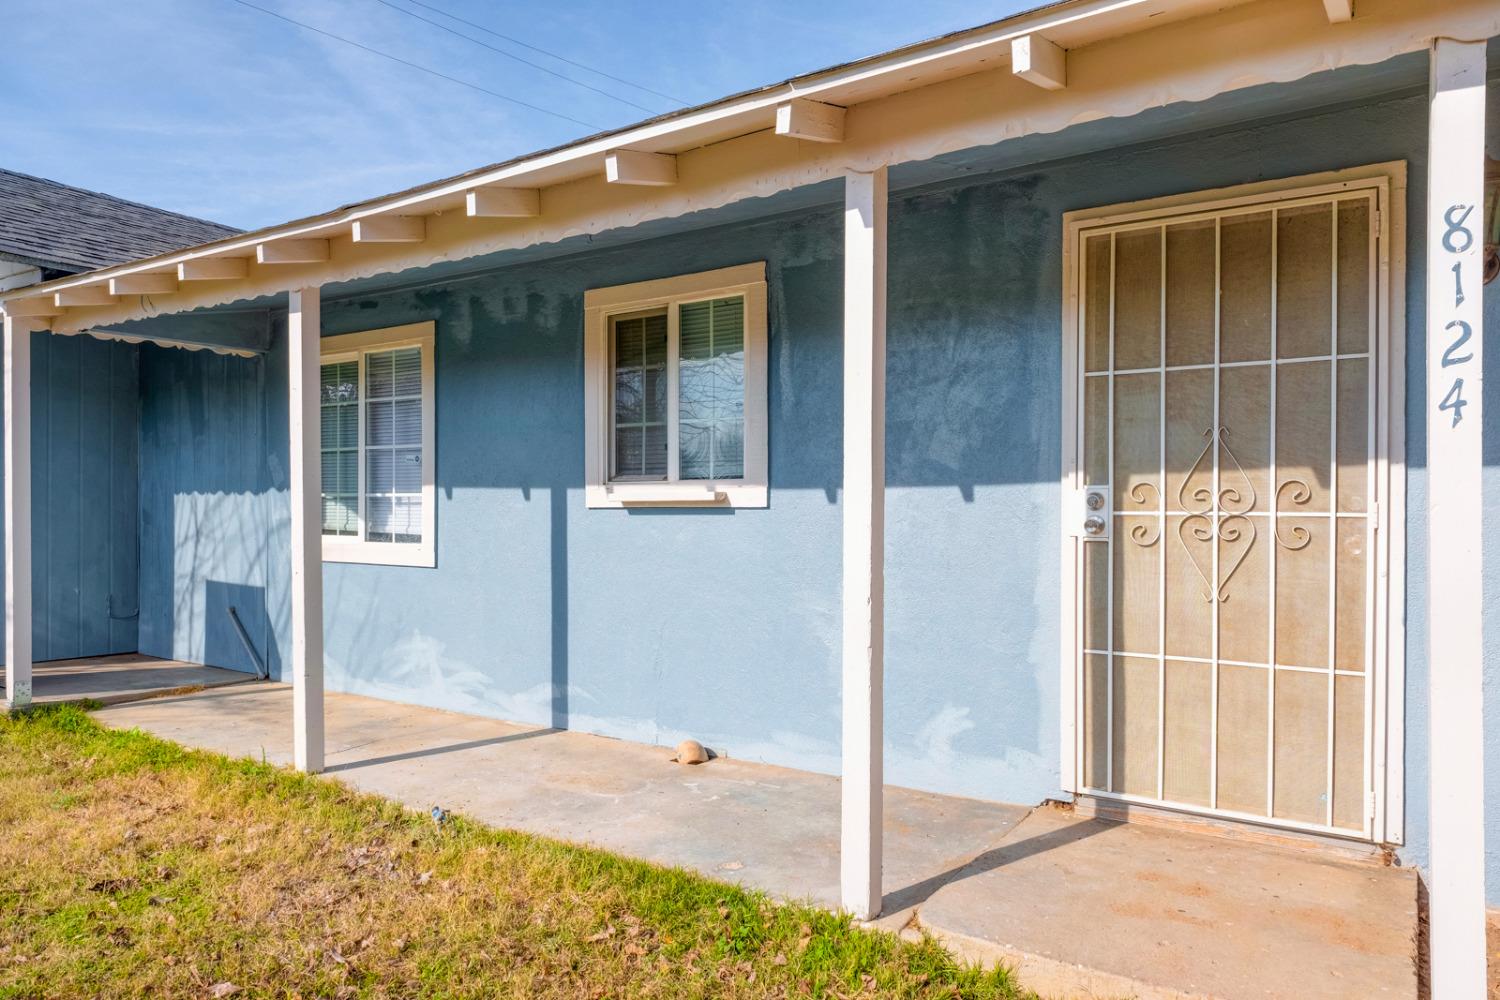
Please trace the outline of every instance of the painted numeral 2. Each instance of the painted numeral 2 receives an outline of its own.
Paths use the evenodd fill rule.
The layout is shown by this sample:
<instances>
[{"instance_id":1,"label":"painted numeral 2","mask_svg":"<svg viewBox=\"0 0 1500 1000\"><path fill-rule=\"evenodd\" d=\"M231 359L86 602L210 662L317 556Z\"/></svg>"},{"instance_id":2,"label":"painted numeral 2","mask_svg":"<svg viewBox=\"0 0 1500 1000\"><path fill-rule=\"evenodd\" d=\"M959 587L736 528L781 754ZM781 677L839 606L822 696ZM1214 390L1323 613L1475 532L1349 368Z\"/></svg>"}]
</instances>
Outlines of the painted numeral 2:
<instances>
[{"instance_id":1,"label":"painted numeral 2","mask_svg":"<svg viewBox=\"0 0 1500 1000\"><path fill-rule=\"evenodd\" d=\"M1451 330L1457 327L1461 329L1459 335L1442 354L1441 367L1448 367L1463 364L1472 360L1473 356L1472 352L1459 356L1455 356L1455 352L1470 340L1472 335L1472 328L1465 320L1454 320L1445 325L1445 329Z\"/></svg>"}]
</instances>

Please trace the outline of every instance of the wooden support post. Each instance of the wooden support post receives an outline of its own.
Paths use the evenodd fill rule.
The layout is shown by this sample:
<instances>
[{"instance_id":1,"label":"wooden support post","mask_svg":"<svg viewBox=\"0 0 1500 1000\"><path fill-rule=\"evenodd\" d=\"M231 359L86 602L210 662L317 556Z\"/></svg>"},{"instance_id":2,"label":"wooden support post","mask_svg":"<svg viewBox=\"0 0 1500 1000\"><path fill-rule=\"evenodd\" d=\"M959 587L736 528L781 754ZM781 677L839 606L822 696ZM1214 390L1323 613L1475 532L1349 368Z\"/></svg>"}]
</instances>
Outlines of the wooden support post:
<instances>
[{"instance_id":1,"label":"wooden support post","mask_svg":"<svg viewBox=\"0 0 1500 1000\"><path fill-rule=\"evenodd\" d=\"M289 292L288 336L289 378L292 676L294 709L294 762L297 769L311 774L324 768L323 622L322 591L321 514L320 312L320 289L306 288Z\"/></svg>"},{"instance_id":2,"label":"wooden support post","mask_svg":"<svg viewBox=\"0 0 1500 1000\"><path fill-rule=\"evenodd\" d=\"M844 320L842 759L841 894L842 906L859 919L878 916L882 903L883 681L883 616L886 254L887 172L884 167L870 173L850 172L845 175Z\"/></svg>"},{"instance_id":3,"label":"wooden support post","mask_svg":"<svg viewBox=\"0 0 1500 1000\"><path fill-rule=\"evenodd\" d=\"M7 315L4 320L4 421L5 583L6 587L5 626L6 707L13 710L28 707L32 697L32 636L31 481L30 440L31 435L30 378L31 337L35 320Z\"/></svg>"},{"instance_id":4,"label":"wooden support post","mask_svg":"<svg viewBox=\"0 0 1500 1000\"><path fill-rule=\"evenodd\" d=\"M1431 49L1426 260L1427 335L1428 593L1430 741L1430 948L1433 998L1482 997L1486 987L1484 805L1483 644L1484 618L1481 546L1483 516L1482 449L1482 245L1486 43L1436 39Z\"/></svg>"}]
</instances>

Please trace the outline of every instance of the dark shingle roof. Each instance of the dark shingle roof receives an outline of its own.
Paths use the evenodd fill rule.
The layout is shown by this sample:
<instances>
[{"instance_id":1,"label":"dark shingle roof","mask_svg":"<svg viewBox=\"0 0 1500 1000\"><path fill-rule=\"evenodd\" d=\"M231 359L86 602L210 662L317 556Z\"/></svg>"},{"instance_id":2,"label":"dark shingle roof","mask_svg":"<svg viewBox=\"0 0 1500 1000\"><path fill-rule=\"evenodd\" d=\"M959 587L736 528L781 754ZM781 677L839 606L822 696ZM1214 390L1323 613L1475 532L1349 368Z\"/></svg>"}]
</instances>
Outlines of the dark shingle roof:
<instances>
[{"instance_id":1,"label":"dark shingle roof","mask_svg":"<svg viewBox=\"0 0 1500 1000\"><path fill-rule=\"evenodd\" d=\"M0 256L20 260L46 269L71 273L90 270L216 240L240 232L234 228L0 168Z\"/></svg>"}]
</instances>

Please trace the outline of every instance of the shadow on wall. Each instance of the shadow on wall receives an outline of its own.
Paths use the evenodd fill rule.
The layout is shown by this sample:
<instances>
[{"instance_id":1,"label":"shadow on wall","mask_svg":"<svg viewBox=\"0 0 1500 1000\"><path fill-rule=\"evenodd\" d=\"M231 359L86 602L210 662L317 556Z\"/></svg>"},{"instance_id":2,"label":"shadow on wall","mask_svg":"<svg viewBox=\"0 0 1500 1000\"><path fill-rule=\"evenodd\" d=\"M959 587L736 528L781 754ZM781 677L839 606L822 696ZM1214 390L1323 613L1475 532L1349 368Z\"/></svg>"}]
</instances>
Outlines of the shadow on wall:
<instances>
[{"instance_id":1,"label":"shadow on wall","mask_svg":"<svg viewBox=\"0 0 1500 1000\"><path fill-rule=\"evenodd\" d=\"M268 586L282 563L271 536L275 522L284 519L285 496L270 489L276 457L267 452L265 359L231 357L145 345L141 346L140 505L140 649L143 653L245 671L256 669L227 612L235 606L252 643L275 678L284 659L276 641L278 616Z\"/></svg>"},{"instance_id":2,"label":"shadow on wall","mask_svg":"<svg viewBox=\"0 0 1500 1000\"><path fill-rule=\"evenodd\" d=\"M257 642L256 637L272 635L272 623L268 614L264 587L208 580L204 583L202 604L205 627L202 661L209 665L251 672L257 672L256 659L265 667L270 677L279 677L281 672L279 651L274 643ZM246 632L243 637L235 626L232 611Z\"/></svg>"}]
</instances>

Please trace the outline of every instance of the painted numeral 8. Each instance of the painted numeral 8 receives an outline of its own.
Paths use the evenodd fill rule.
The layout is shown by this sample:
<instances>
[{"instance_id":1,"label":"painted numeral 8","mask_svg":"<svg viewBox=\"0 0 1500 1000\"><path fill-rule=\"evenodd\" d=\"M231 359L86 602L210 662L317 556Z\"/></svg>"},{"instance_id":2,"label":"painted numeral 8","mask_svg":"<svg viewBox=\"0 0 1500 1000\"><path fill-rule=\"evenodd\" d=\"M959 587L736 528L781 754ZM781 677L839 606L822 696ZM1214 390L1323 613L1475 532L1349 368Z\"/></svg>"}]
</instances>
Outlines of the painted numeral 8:
<instances>
[{"instance_id":1,"label":"painted numeral 8","mask_svg":"<svg viewBox=\"0 0 1500 1000\"><path fill-rule=\"evenodd\" d=\"M1452 205L1444 213L1443 217L1447 227L1442 239L1443 248L1451 253L1458 254L1466 252L1473 244L1473 236L1465 224L1473 209L1473 205ZM1454 246L1455 236L1462 236L1462 246ZM1462 209L1462 213L1455 216Z\"/></svg>"}]
</instances>

